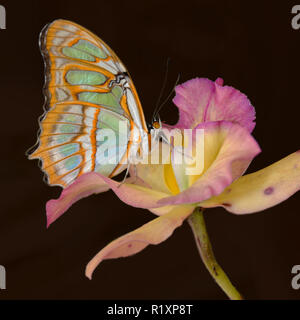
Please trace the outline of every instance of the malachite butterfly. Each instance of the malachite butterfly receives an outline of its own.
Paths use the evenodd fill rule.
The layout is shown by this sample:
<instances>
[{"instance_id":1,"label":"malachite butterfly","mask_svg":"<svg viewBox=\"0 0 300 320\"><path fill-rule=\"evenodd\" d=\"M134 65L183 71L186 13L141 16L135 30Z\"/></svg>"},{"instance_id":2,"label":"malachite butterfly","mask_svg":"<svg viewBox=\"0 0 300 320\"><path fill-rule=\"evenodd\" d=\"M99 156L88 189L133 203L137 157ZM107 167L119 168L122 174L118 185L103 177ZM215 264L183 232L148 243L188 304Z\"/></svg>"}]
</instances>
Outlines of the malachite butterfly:
<instances>
[{"instance_id":1,"label":"malachite butterfly","mask_svg":"<svg viewBox=\"0 0 300 320\"><path fill-rule=\"evenodd\" d=\"M71 184L77 178L85 173L94 171L110 177L117 175L130 165L130 160L148 154L150 144L149 133L139 99L132 80L123 64L113 51L102 40L86 29L73 22L62 20L56 20L43 29L40 36L40 47L46 65L45 82L46 110L40 120L40 131L36 150L30 154L29 159L41 159L41 169L45 172L49 184L65 187ZM113 130L116 136L116 142L109 146L110 150L117 151L117 160L109 163L103 163L101 149L104 142L103 135L105 129ZM127 130L128 134L120 134L119 130L120 122ZM151 127L157 131L161 126L157 123Z\"/></svg>"}]
</instances>

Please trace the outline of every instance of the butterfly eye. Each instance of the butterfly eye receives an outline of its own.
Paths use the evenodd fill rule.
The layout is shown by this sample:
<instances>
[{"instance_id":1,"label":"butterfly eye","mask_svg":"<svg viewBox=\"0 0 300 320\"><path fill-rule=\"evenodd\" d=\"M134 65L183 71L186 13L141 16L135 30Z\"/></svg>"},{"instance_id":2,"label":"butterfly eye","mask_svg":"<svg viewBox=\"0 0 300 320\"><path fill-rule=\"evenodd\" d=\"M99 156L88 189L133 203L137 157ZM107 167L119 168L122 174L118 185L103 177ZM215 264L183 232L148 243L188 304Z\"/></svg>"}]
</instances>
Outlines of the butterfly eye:
<instances>
[{"instance_id":1,"label":"butterfly eye","mask_svg":"<svg viewBox=\"0 0 300 320\"><path fill-rule=\"evenodd\" d=\"M147 122L147 127L149 132L153 129L152 124L148 123Z\"/></svg>"},{"instance_id":2,"label":"butterfly eye","mask_svg":"<svg viewBox=\"0 0 300 320\"><path fill-rule=\"evenodd\" d=\"M159 129L160 127L160 123L157 121L155 121L155 123L154 121L152 125L154 129Z\"/></svg>"}]
</instances>

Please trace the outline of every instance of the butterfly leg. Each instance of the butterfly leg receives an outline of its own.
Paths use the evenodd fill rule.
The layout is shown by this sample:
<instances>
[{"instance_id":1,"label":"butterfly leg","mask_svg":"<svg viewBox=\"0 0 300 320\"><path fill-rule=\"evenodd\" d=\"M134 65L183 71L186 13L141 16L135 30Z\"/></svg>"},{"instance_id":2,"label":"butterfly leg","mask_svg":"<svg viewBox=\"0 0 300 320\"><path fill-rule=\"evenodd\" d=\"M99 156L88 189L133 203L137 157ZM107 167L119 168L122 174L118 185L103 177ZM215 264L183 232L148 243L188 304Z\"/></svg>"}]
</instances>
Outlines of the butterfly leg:
<instances>
[{"instance_id":1,"label":"butterfly leg","mask_svg":"<svg viewBox=\"0 0 300 320\"><path fill-rule=\"evenodd\" d=\"M129 163L126 169L126 172L124 177L122 181L118 186L118 188L123 184L124 184L128 176L130 167L130 163Z\"/></svg>"},{"instance_id":2,"label":"butterfly leg","mask_svg":"<svg viewBox=\"0 0 300 320\"><path fill-rule=\"evenodd\" d=\"M131 177L134 179L130 182L134 184L137 180L138 176L137 178L137 169L135 164L133 164L132 169L130 172L130 177Z\"/></svg>"}]
</instances>

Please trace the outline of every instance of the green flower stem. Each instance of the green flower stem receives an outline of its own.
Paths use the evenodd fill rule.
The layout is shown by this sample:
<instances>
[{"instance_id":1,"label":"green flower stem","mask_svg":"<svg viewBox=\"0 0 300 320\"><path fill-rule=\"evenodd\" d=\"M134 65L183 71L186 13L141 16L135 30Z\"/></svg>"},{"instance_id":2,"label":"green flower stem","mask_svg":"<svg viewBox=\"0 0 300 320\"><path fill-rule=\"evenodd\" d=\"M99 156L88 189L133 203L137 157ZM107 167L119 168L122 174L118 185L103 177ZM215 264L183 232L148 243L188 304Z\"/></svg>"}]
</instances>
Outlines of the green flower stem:
<instances>
[{"instance_id":1,"label":"green flower stem","mask_svg":"<svg viewBox=\"0 0 300 320\"><path fill-rule=\"evenodd\" d=\"M205 222L203 214L203 209L197 207L192 214L188 219L188 221L192 229L199 252L202 259L206 267L210 273L217 283L231 300L242 300L243 298L236 288L234 287L225 273L216 261L209 238L207 231Z\"/></svg>"}]
</instances>

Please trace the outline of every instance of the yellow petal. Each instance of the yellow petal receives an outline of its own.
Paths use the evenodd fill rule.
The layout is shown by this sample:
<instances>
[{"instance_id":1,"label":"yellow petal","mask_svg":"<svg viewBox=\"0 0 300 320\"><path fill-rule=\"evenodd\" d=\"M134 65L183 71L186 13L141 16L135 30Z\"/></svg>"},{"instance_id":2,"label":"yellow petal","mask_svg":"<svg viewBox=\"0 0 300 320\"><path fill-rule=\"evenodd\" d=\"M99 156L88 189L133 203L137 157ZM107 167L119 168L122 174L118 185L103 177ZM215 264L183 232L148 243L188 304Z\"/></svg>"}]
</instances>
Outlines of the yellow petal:
<instances>
[{"instance_id":1,"label":"yellow petal","mask_svg":"<svg viewBox=\"0 0 300 320\"><path fill-rule=\"evenodd\" d=\"M258 212L273 206L287 199L288 198L300 189L300 152L298 151L267 167L254 173L243 176L238 179L224 190L221 194L200 203L201 206L206 207L216 207L221 206L233 213L242 214Z\"/></svg>"}]
</instances>

